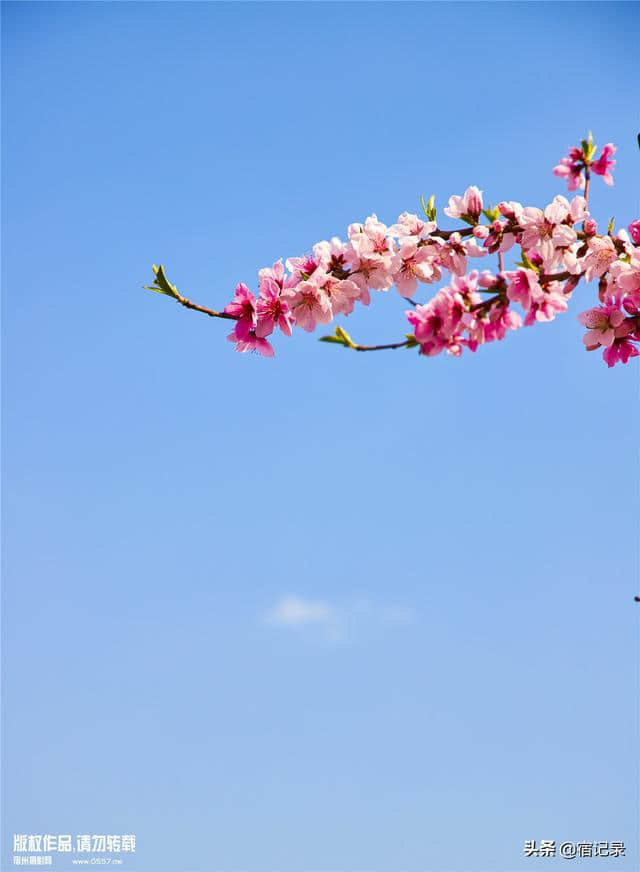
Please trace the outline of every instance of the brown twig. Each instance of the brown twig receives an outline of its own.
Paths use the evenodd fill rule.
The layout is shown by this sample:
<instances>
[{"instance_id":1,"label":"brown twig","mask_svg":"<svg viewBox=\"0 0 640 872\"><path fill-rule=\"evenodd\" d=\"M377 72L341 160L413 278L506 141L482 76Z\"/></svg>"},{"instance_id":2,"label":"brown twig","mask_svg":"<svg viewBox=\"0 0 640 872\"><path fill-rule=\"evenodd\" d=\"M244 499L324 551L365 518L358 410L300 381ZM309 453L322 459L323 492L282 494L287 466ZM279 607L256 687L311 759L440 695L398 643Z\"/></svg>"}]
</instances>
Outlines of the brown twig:
<instances>
[{"instance_id":1,"label":"brown twig","mask_svg":"<svg viewBox=\"0 0 640 872\"><path fill-rule=\"evenodd\" d=\"M357 344L350 346L354 350L362 352L367 351L374 351L394 349L408 347L410 343L409 339L405 341L378 345L371 345L369 346Z\"/></svg>"},{"instance_id":2,"label":"brown twig","mask_svg":"<svg viewBox=\"0 0 640 872\"><path fill-rule=\"evenodd\" d=\"M207 315L211 317L215 317L230 320L239 320L236 316L223 312L218 311L199 305L180 295L175 296L175 298L181 305L189 309L197 311Z\"/></svg>"}]
</instances>

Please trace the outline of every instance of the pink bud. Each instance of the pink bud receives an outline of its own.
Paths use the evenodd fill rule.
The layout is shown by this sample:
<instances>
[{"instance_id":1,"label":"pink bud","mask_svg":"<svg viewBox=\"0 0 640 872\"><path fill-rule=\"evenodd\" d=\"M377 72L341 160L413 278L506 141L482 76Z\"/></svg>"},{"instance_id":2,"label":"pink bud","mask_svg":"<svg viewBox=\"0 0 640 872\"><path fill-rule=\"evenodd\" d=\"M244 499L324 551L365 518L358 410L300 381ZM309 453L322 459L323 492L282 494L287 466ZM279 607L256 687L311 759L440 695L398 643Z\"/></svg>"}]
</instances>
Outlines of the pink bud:
<instances>
[{"instance_id":1,"label":"pink bud","mask_svg":"<svg viewBox=\"0 0 640 872\"><path fill-rule=\"evenodd\" d=\"M636 244L640 245L640 219L636 219L628 225L628 229L632 239Z\"/></svg>"}]
</instances>

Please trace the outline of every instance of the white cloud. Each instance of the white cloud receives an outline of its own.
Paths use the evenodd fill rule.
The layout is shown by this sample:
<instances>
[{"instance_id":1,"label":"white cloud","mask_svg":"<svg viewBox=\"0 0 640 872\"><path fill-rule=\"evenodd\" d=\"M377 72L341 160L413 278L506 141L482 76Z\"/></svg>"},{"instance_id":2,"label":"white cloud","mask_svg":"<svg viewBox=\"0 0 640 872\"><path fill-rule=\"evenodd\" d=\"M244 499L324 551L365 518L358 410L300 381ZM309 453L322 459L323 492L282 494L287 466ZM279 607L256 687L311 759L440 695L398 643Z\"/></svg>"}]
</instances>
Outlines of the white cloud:
<instances>
[{"instance_id":1,"label":"white cloud","mask_svg":"<svg viewBox=\"0 0 640 872\"><path fill-rule=\"evenodd\" d=\"M280 626L291 627L297 627L311 623L326 623L331 621L334 616L332 607L328 603L321 601L313 601L294 596L287 596L280 599L267 613L266 618L269 623Z\"/></svg>"},{"instance_id":2,"label":"white cloud","mask_svg":"<svg viewBox=\"0 0 640 872\"><path fill-rule=\"evenodd\" d=\"M272 626L281 628L294 629L313 626L320 629L325 637L333 642L345 641L353 638L357 631L365 627L371 628L391 625L400 626L412 623L416 617L415 612L411 607L400 604L391 604L377 603L364 598L332 603L325 600L311 600L297 595L287 595L279 599L264 615L265 621Z\"/></svg>"}]
</instances>

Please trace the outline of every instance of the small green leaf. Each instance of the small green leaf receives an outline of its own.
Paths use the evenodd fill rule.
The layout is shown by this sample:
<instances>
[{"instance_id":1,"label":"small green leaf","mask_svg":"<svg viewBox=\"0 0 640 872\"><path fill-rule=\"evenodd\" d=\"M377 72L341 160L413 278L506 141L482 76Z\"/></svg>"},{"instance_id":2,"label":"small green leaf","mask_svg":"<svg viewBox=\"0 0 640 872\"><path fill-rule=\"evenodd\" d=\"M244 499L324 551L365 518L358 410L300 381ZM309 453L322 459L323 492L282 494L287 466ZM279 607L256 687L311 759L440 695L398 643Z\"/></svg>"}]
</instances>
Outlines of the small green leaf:
<instances>
[{"instance_id":1,"label":"small green leaf","mask_svg":"<svg viewBox=\"0 0 640 872\"><path fill-rule=\"evenodd\" d=\"M410 349L411 348L417 347L419 344L413 334L406 334L407 343L406 348Z\"/></svg>"},{"instance_id":2,"label":"small green leaf","mask_svg":"<svg viewBox=\"0 0 640 872\"><path fill-rule=\"evenodd\" d=\"M433 193L425 204L424 196L421 194L420 200L423 211L425 215L429 221L435 221L437 216L437 211L435 207L435 196Z\"/></svg>"},{"instance_id":3,"label":"small green leaf","mask_svg":"<svg viewBox=\"0 0 640 872\"><path fill-rule=\"evenodd\" d=\"M615 224L615 217L612 217L609 222L608 224L607 233L611 234L614 228Z\"/></svg>"},{"instance_id":4,"label":"small green leaf","mask_svg":"<svg viewBox=\"0 0 640 872\"><path fill-rule=\"evenodd\" d=\"M355 342L354 344L350 336L341 326L336 326L336 336L340 337L344 343L346 345L350 347L355 347Z\"/></svg>"},{"instance_id":5,"label":"small green leaf","mask_svg":"<svg viewBox=\"0 0 640 872\"><path fill-rule=\"evenodd\" d=\"M586 161L591 161L595 154L598 146L594 144L593 139L592 133L593 132L589 131L588 138L581 140L582 149L584 157Z\"/></svg>"},{"instance_id":6,"label":"small green leaf","mask_svg":"<svg viewBox=\"0 0 640 872\"><path fill-rule=\"evenodd\" d=\"M319 341L320 341L338 344L351 348L356 348L356 345L346 331L341 326L337 326L334 334L332 335L321 337Z\"/></svg>"},{"instance_id":7,"label":"small green leaf","mask_svg":"<svg viewBox=\"0 0 640 872\"><path fill-rule=\"evenodd\" d=\"M175 285L172 285L168 280L165 274L163 265L157 266L155 264L152 266L155 276L154 283L150 286L144 286L145 289L149 290L178 299L180 296Z\"/></svg>"},{"instance_id":8,"label":"small green leaf","mask_svg":"<svg viewBox=\"0 0 640 872\"><path fill-rule=\"evenodd\" d=\"M319 341L344 345L344 341L334 335L328 335L319 338Z\"/></svg>"}]
</instances>

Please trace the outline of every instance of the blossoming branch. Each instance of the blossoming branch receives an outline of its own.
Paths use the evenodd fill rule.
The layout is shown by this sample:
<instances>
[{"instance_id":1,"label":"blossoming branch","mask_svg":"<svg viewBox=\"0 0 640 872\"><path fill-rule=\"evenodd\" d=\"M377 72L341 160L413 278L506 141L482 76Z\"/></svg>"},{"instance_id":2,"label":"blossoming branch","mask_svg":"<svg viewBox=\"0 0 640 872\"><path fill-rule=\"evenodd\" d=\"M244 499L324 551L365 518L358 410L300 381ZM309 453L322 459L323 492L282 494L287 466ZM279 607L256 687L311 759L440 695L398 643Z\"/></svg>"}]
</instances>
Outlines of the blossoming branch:
<instances>
[{"instance_id":1,"label":"blossoming branch","mask_svg":"<svg viewBox=\"0 0 640 872\"><path fill-rule=\"evenodd\" d=\"M412 306L405 314L412 330L397 341L376 345L358 345L341 326L322 339L360 352L414 347L424 356L446 353L459 357L465 347L472 352L485 343L504 339L509 331L552 320L566 309L577 284L598 279L598 303L578 316L587 331L582 339L588 351L601 349L608 367L638 356L640 339L640 219L614 234L612 221L603 234L588 209L589 186L594 173L612 186L616 147L609 142L596 158L597 148L590 136L569 151L552 172L567 181L569 191L583 190L570 201L560 195L543 209L503 200L495 208L485 207L480 189L470 186L462 196L452 196L443 213L463 226L448 231L438 227L434 197L422 202L423 216L405 212L389 227L374 215L347 228L348 242L335 237L315 244L310 254L279 261L259 271L257 297L243 282L237 285L232 301L220 312L197 304L181 295L168 280L162 266L154 266L155 280L149 289L172 297L187 308L235 323L228 338L240 352L256 351L267 357L275 354L270 339L278 330L289 337L295 328L310 332L342 315L350 316L357 304L369 306L375 294L395 288ZM413 300L421 285L439 283L449 273L449 279L426 304ZM469 269L469 260L490 255L497 255L498 271ZM504 269L504 254L515 246L520 249L516 269Z\"/></svg>"}]
</instances>

